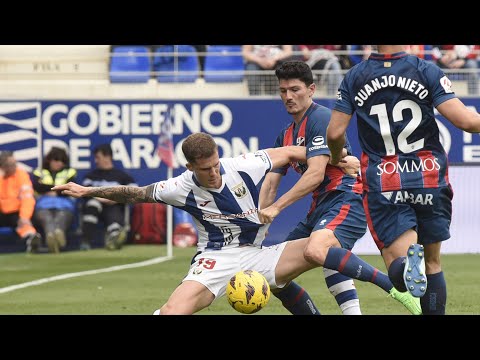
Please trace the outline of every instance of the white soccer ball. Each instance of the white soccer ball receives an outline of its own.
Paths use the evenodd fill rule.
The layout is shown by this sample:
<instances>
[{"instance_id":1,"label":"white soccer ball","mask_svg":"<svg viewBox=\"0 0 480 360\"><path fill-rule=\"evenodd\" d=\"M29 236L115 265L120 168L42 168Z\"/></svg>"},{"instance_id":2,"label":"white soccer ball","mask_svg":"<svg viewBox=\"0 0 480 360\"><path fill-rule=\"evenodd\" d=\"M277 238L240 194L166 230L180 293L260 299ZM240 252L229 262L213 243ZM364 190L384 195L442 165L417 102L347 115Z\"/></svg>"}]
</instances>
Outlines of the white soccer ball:
<instances>
[{"instance_id":1,"label":"white soccer ball","mask_svg":"<svg viewBox=\"0 0 480 360\"><path fill-rule=\"evenodd\" d=\"M271 293L269 284L264 276L258 272L253 270L245 270L236 273L230 280L227 285L226 291L227 299L230 305L237 311L244 314L251 314L257 312L267 305Z\"/></svg>"}]
</instances>

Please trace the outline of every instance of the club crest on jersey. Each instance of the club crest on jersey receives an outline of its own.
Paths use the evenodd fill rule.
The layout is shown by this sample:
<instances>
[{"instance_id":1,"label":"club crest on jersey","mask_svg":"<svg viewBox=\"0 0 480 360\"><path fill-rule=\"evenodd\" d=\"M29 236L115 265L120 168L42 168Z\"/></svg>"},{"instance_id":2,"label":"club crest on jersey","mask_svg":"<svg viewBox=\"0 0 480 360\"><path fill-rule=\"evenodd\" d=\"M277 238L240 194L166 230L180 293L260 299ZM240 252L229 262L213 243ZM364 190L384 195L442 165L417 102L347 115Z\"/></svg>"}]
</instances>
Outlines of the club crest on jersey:
<instances>
[{"instance_id":1,"label":"club crest on jersey","mask_svg":"<svg viewBox=\"0 0 480 360\"><path fill-rule=\"evenodd\" d=\"M235 195L238 199L240 199L244 198L247 194L247 190L244 184L245 183L240 183L232 188L231 190Z\"/></svg>"},{"instance_id":2,"label":"club crest on jersey","mask_svg":"<svg viewBox=\"0 0 480 360\"><path fill-rule=\"evenodd\" d=\"M299 146L304 146L305 142L305 138L301 136L300 136L298 137L297 137L296 141L296 145Z\"/></svg>"}]
</instances>

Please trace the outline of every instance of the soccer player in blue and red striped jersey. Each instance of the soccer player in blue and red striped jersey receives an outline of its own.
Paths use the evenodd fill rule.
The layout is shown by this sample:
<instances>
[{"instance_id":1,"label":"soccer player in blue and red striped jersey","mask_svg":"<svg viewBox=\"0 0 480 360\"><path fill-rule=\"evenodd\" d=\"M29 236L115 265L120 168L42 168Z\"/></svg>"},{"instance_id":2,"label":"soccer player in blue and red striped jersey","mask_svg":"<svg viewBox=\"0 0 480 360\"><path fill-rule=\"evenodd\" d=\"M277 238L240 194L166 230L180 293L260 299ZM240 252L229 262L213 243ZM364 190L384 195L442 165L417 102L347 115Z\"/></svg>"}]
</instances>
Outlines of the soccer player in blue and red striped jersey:
<instances>
[{"instance_id":1,"label":"soccer player in blue and red striped jersey","mask_svg":"<svg viewBox=\"0 0 480 360\"><path fill-rule=\"evenodd\" d=\"M275 143L275 147L302 145L306 146L307 162L295 162L267 174L260 193L260 206L259 217L261 222L270 223L286 207L307 195L312 193L312 204L307 215L285 239L287 241L309 238L306 254L308 260L320 266L325 265L324 270L325 279L328 287L344 314L361 315L357 292L352 277L365 281L374 282L415 313L412 306L420 312L419 306L411 302L411 297L402 296L393 289L393 285L386 274L381 273L354 255L355 264L336 264L338 250L348 251L352 249L356 241L366 233L367 225L361 197L362 189L360 176L352 177L337 167L329 164L330 152L326 143L326 131L332 110L315 103L312 98L316 88L311 70L308 65L301 61L290 61L282 64L276 70L281 97L287 111L293 118L292 123L281 132ZM273 293L289 311L295 314L319 314L308 295L297 283L293 283ZM282 177L290 166L301 175L296 184L287 192L274 201ZM347 141L343 155L351 155L351 148ZM356 265L360 265L364 270L360 277Z\"/></svg>"},{"instance_id":2,"label":"soccer player in blue and red striped jersey","mask_svg":"<svg viewBox=\"0 0 480 360\"><path fill-rule=\"evenodd\" d=\"M345 76L340 87L327 131L327 139L331 154L331 164L341 161L346 131L352 115L356 112L360 144L362 149L361 161L363 185L363 202L370 231L383 257L391 280L399 291L410 291L414 297L421 297L422 314L445 314L446 298L446 285L440 261L441 242L450 238L450 228L453 192L448 179L448 163L447 156L440 142L439 131L434 115L434 107L454 125L467 132L480 132L480 116L466 108L453 92L448 78L438 66L406 53L403 45L378 45L377 53L372 53L369 59L353 67ZM346 254L340 261L348 262Z\"/></svg>"}]
</instances>

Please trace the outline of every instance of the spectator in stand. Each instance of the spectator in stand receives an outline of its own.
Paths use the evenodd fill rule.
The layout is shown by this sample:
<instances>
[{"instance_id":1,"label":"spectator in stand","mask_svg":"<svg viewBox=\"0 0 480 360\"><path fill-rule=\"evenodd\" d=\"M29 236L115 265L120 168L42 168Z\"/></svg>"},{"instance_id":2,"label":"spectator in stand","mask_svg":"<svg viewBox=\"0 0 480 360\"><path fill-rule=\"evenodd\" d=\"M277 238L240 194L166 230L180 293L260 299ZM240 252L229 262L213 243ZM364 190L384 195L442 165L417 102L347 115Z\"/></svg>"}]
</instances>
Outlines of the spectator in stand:
<instances>
[{"instance_id":1,"label":"spectator in stand","mask_svg":"<svg viewBox=\"0 0 480 360\"><path fill-rule=\"evenodd\" d=\"M66 246L66 232L71 225L75 210L75 201L70 197L62 195L60 192L51 191L51 188L56 185L62 185L75 180L77 172L75 169L69 167L69 158L65 149L53 147L45 157L42 168L36 169L33 173L32 179L33 187L37 195L35 209L33 217L35 224L42 227L46 240L49 252L56 253Z\"/></svg>"},{"instance_id":2,"label":"spectator in stand","mask_svg":"<svg viewBox=\"0 0 480 360\"><path fill-rule=\"evenodd\" d=\"M17 166L17 163L12 151L2 151L0 154L0 226L5 227L14 227L17 233L25 243L27 252L37 252L41 242L41 237L32 224L31 219L34 211L35 203L32 184L28 173L23 169Z\"/></svg>"},{"instance_id":3,"label":"spectator in stand","mask_svg":"<svg viewBox=\"0 0 480 360\"><path fill-rule=\"evenodd\" d=\"M476 45L433 45L432 54L433 60L440 68L452 70L446 74L451 79L456 77L453 74L456 69L469 69L467 73L461 73L463 78L463 74L465 74L468 84L468 91L469 95L478 95L478 71Z\"/></svg>"},{"instance_id":4,"label":"spectator in stand","mask_svg":"<svg viewBox=\"0 0 480 360\"><path fill-rule=\"evenodd\" d=\"M98 197L87 198L83 208L82 225L82 232L83 234L80 247L81 250L89 250L91 247L90 240L94 238L98 224L101 218L106 229L105 244L105 248L109 250L115 250L120 249L126 239L125 220L125 204ZM113 160L113 152L110 144L103 144L98 146L94 149L94 153L96 168L85 176L83 182L83 186L116 186L120 185L137 186L134 180L130 175L123 171L114 167Z\"/></svg>"},{"instance_id":5,"label":"spectator in stand","mask_svg":"<svg viewBox=\"0 0 480 360\"><path fill-rule=\"evenodd\" d=\"M333 51L338 50L340 45L298 45L303 54L303 60L309 65L312 70L325 70L325 76L321 75L318 78L320 83L322 79L326 79L327 91L327 95L335 95L342 79L342 67L339 56L338 58Z\"/></svg>"},{"instance_id":6,"label":"spectator in stand","mask_svg":"<svg viewBox=\"0 0 480 360\"><path fill-rule=\"evenodd\" d=\"M242 50L244 61L245 59L247 75L246 76L250 95L258 95L262 94L262 83L265 88L265 93L269 95L275 95L277 92L277 85L275 75L273 74L273 70L281 63L289 59L293 54L293 49L292 45L243 45ZM261 71L264 70L271 70L272 75L256 74L248 74L249 71Z\"/></svg>"}]
</instances>

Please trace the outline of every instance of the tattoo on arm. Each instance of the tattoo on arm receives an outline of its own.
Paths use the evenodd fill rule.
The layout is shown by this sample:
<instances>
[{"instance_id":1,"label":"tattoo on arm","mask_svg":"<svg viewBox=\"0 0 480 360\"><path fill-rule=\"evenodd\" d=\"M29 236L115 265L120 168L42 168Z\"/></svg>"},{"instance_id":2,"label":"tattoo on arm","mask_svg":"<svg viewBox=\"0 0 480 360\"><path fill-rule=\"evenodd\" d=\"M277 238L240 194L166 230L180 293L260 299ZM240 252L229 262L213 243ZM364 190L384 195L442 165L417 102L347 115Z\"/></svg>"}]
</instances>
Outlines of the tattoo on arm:
<instances>
[{"instance_id":1,"label":"tattoo on arm","mask_svg":"<svg viewBox=\"0 0 480 360\"><path fill-rule=\"evenodd\" d=\"M92 197L100 197L112 200L121 203L132 203L151 202L155 202L153 196L153 192L154 184L143 187L125 186L103 187L95 187L91 188L88 195Z\"/></svg>"}]
</instances>

